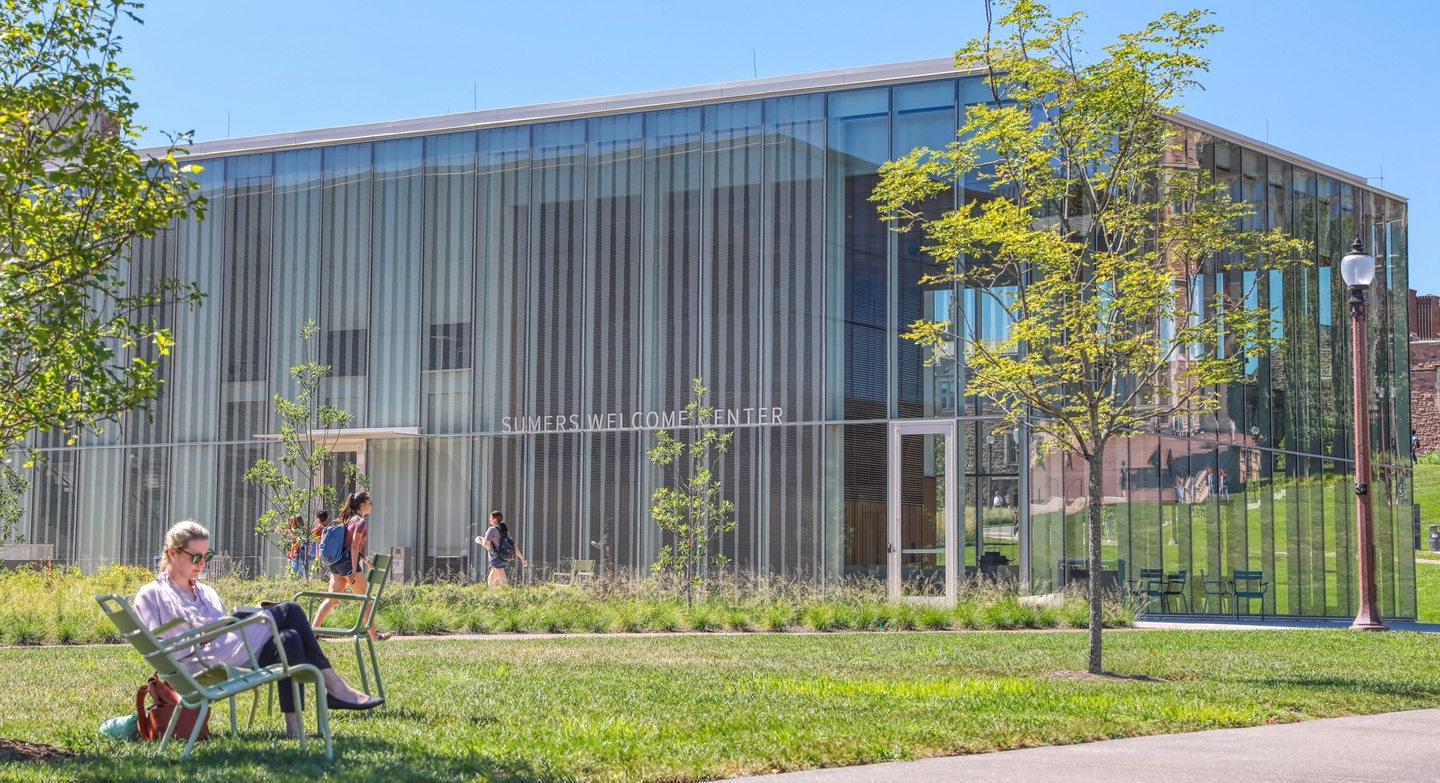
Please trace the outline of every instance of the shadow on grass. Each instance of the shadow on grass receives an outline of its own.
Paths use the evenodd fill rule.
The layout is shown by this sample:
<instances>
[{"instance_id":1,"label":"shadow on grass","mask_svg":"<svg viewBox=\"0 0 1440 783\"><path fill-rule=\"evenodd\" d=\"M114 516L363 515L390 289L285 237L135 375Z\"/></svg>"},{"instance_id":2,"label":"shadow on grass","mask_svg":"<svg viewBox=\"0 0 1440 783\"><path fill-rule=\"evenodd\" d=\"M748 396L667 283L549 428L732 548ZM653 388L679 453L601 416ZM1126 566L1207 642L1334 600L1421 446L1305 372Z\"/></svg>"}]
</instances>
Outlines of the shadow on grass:
<instances>
[{"instance_id":1,"label":"shadow on grass","mask_svg":"<svg viewBox=\"0 0 1440 783\"><path fill-rule=\"evenodd\" d=\"M459 748L449 755L426 752L424 748L372 737L334 738L335 759L327 762L323 755L323 739L311 737L303 754L295 744L283 749L259 747L253 739L230 740L222 737L198 745L189 760L180 762L180 746L172 745L163 757L152 750L112 755L82 753L74 760L46 762L44 772L69 781L155 781L168 780L203 781L264 780L289 781L343 780L347 783L395 783L404 781L465 780L504 781L508 783L574 783L575 774L552 768L548 762L488 755L481 747Z\"/></svg>"},{"instance_id":2,"label":"shadow on grass","mask_svg":"<svg viewBox=\"0 0 1440 783\"><path fill-rule=\"evenodd\" d=\"M1283 686L1322 691L1407 698L1422 701L1440 699L1440 685L1409 680L1399 681L1337 676L1311 676L1292 675L1278 677L1237 679L1236 682L1268 687Z\"/></svg>"}]
</instances>

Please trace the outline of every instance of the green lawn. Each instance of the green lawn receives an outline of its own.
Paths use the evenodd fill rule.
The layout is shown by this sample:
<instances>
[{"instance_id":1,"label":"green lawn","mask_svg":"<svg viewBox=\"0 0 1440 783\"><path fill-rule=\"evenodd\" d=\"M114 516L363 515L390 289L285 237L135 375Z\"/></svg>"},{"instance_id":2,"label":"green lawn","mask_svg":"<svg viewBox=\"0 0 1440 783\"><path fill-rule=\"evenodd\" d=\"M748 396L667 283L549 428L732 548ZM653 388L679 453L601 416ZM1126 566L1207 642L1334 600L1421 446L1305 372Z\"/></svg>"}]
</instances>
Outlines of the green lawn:
<instances>
[{"instance_id":1,"label":"green lawn","mask_svg":"<svg viewBox=\"0 0 1440 783\"><path fill-rule=\"evenodd\" d=\"M278 715L256 733L204 743L186 766L157 758L154 745L106 741L96 731L102 720L126 712L147 670L129 647L0 648L0 737L65 746L83 753L77 762L0 765L0 780L331 780L351 782L481 778L530 781L607 780L689 780L1129 736L1440 706L1440 672L1433 638L1415 634L1359 634L1339 631L1161 632L1118 631L1107 634L1108 669L1149 678L1088 682L1046 676L1083 668L1087 637L1077 632L1020 632L694 635L643 637L529 637L480 641L390 642L381 649L391 703L372 715L340 714L334 718L337 758L331 764L278 735ZM336 647L335 658L343 673L353 666Z\"/></svg>"}]
</instances>

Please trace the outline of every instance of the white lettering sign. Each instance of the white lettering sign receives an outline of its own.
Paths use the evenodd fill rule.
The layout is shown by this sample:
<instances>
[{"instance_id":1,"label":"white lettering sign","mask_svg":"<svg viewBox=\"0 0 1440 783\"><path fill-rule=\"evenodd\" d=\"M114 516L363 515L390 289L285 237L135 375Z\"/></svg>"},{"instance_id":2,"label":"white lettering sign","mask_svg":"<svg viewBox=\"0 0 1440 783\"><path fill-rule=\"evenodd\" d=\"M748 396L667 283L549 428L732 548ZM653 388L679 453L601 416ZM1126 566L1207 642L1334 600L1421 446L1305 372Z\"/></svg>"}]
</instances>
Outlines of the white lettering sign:
<instances>
[{"instance_id":1,"label":"white lettering sign","mask_svg":"<svg viewBox=\"0 0 1440 783\"><path fill-rule=\"evenodd\" d=\"M725 409L716 409L710 418L702 422L692 423L687 410L662 411L644 411L555 415L519 415L501 417L502 433L595 432L610 431L671 429L696 426L705 427L774 426L784 424L783 408L769 406Z\"/></svg>"}]
</instances>

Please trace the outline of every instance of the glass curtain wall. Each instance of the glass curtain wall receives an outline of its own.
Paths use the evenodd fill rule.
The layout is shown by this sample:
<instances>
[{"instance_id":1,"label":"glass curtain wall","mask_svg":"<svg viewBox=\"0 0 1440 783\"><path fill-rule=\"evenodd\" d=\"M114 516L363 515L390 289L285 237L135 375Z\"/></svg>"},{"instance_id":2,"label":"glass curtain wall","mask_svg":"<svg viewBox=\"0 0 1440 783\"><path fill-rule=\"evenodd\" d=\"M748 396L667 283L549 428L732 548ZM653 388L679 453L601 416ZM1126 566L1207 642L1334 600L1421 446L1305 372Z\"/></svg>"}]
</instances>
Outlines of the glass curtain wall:
<instances>
[{"instance_id":1,"label":"glass curtain wall","mask_svg":"<svg viewBox=\"0 0 1440 783\"><path fill-rule=\"evenodd\" d=\"M155 312L177 337L154 420L135 415L72 448L48 435L31 440L48 455L34 475L27 535L71 562L148 561L166 524L186 517L207 522L233 564L278 568L279 556L252 531L262 501L239 477L274 445L254 437L276 432L271 395L295 393L287 369L312 355L332 368L321 398L355 414L355 428L418 428L421 437L370 441L365 457L377 494L375 546L414 545L422 571L484 577L472 539L490 509L505 511L526 554L543 569L593 558L602 570L646 570L665 541L648 515L653 488L674 481L647 461L657 427L688 433L673 413L689 402L691 379L703 378L735 445L717 466L738 525L719 545L738 571L776 571L815 580L884 572L887 428L895 420L961 416L967 562L988 551L1017 561L1026 543L1035 590L1064 583L1085 552L1085 466L993 426L989 402L964 395L962 362L927 355L899 336L916 318L951 318L971 341L1002 342L1015 280L968 292L919 282L930 268L918 234L893 234L868 199L885 159L951 140L968 104L990 99L979 79L929 79L915 83L682 107L206 160L199 184L211 202L206 221L182 223L133 249L135 281L168 274L195 281L210 295L205 306ZM1414 616L1406 323L1406 204L1283 158L1192 130L1174 164L1204 170L1256 209L1243 228L1284 228L1313 243L1309 266L1257 274L1253 258L1215 258L1175 291L1203 309L1221 294L1273 312L1283 344L1246 362L1245 378L1218 389L1219 411L1179 415L1111 450L1103 487L1105 566L1120 581L1147 567L1185 575L1187 598L1203 607L1204 583L1247 568L1266 572L1266 613L1343 616L1355 611L1348 293L1335 268L1357 231L1380 262L1370 310L1371 433L1383 612ZM975 178L924 208L931 213L996 196ZM896 456L913 477L935 473L923 444ZM911 480L904 505L930 510L935 489ZM322 328L308 347L295 336L308 317ZM1227 345L1183 347L1182 355L1237 349ZM1028 513L1033 529L1024 543L1017 523Z\"/></svg>"},{"instance_id":2,"label":"glass curtain wall","mask_svg":"<svg viewBox=\"0 0 1440 783\"><path fill-rule=\"evenodd\" d=\"M1122 443L1108 454L1103 489L1103 559L1117 580L1135 579L1141 569L1159 569L1181 583L1188 602L1172 604L1172 610L1222 611L1215 584L1237 570L1259 570L1270 586L1262 605L1267 615L1346 616L1355 612L1353 457L1351 432L1349 295L1336 269L1357 230L1382 264L1370 298L1372 448L1377 468L1373 481L1382 612L1389 616L1414 616L1414 580L1408 488L1408 423L1398 402L1408 396L1406 344L1394 337L1407 315L1396 303L1403 249L1390 250L1389 208L1403 221L1403 206L1313 171L1198 132L1185 131L1185 165L1202 169L1255 208L1242 229L1282 228L1312 245L1308 266L1256 274L1253 258L1212 258L1197 277L1176 287L1203 315L1217 293L1271 310L1279 347L1247 363L1243 381L1213 390L1222 404L1216 413L1180 415ZM1028 455L1034 528L1032 569L1061 585L1085 555L1085 465L1054 455L1043 457ZM1217 345L1182 348L1180 354L1235 348ZM1240 611L1260 612L1258 600Z\"/></svg>"}]
</instances>

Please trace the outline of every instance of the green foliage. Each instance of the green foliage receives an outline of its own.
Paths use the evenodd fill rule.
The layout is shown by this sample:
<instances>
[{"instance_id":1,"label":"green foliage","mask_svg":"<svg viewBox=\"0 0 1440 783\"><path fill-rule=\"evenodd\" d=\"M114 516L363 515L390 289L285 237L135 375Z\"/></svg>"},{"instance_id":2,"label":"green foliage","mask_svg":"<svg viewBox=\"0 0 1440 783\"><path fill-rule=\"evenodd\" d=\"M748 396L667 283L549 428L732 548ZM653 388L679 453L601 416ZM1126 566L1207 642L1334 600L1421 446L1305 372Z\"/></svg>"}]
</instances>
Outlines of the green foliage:
<instances>
[{"instance_id":1,"label":"green foliage","mask_svg":"<svg viewBox=\"0 0 1440 783\"><path fill-rule=\"evenodd\" d=\"M16 535L18 524L24 513L23 495L28 487L28 482L20 472L13 465L13 457L6 457L0 463L0 546L12 541L23 542L23 536Z\"/></svg>"},{"instance_id":2,"label":"green foliage","mask_svg":"<svg viewBox=\"0 0 1440 783\"><path fill-rule=\"evenodd\" d=\"M389 584L376 619L378 627L405 635L462 633L589 633L726 630L780 632L803 630L831 632L897 629L1003 628L1028 627L1060 628L1083 625L1085 601L1080 595L1067 596L1059 610L1022 606L1013 587L982 584L967 585L954 609L889 604L883 582L868 580L826 586L777 580L742 585L728 584L706 601L687 604L684 584L621 574L590 590L555 585L490 587L481 584ZM134 566L110 565L89 576L76 567L0 569L0 644L73 644L120 641L92 598L103 593L134 594L154 573ZM305 586L286 575L249 579L229 576L208 580L228 606L258 605L262 601L286 600ZM1106 622L1115 625L1130 625L1137 612L1112 600ZM355 606L342 602L326 623L342 627L356 621Z\"/></svg>"},{"instance_id":3,"label":"green foliage","mask_svg":"<svg viewBox=\"0 0 1440 783\"><path fill-rule=\"evenodd\" d=\"M690 443L686 444L663 429L656 433L657 444L649 453L650 460L669 474L672 486L659 486L652 494L651 514L660 529L673 535L673 541L663 546L654 564L656 573L670 572L681 576L686 584L687 602L693 604L695 589L702 586L708 565L712 563L722 569L729 560L720 552L711 557L711 542L734 530L733 503L721 497L722 486L712 464L717 455L727 453L734 433L721 431L705 424L713 420L714 408L705 402L709 392L700 378L692 381L693 399L685 406L685 419L692 423Z\"/></svg>"},{"instance_id":4,"label":"green foliage","mask_svg":"<svg viewBox=\"0 0 1440 783\"><path fill-rule=\"evenodd\" d=\"M340 407L320 404L319 387L332 368L318 362L314 343L319 331L318 323L308 319L298 336L303 341L306 361L291 368L289 373L299 388L295 400L289 400L276 393L273 399L274 410L281 423L279 436L282 452L277 460L261 458L244 474L244 480L260 488L265 495L268 506L256 521L255 531L283 552L287 551L301 538L300 543L308 542L309 522L315 512L322 509L335 509L339 503L337 487L321 483L322 469L334 456L332 445L340 429L353 422L353 416ZM346 479L369 490L369 480L348 463L345 468ZM285 522L297 514L305 519L301 531L296 531ZM311 565L319 568L318 560Z\"/></svg>"},{"instance_id":5,"label":"green foliage","mask_svg":"<svg viewBox=\"0 0 1440 783\"><path fill-rule=\"evenodd\" d=\"M1038 455L1058 449L1090 462L1089 516L1092 571L1100 570L1101 508L1100 477L1106 446L1178 415L1206 414L1218 409L1222 385L1243 381L1245 359L1276 347L1269 309L1250 306L1243 273L1304 263L1306 246L1282 233L1239 230L1253 207L1235 201L1192 162L1183 131L1168 119L1208 62L1199 53L1220 27L1205 23L1206 12L1170 13L1105 47L1103 55L1087 63L1079 49L1081 13L1055 18L1046 7L1030 0L1013 0L998 25L956 53L957 65L986 72L994 102L969 106L958 140L942 150L919 149L884 166L873 199L898 232L922 231L937 268L919 282L928 286L961 286L995 302L1009 316L1004 339L986 341L964 322L917 320L904 336L926 347L931 361L965 355L967 392L994 400L1008 427L1032 430ZM1232 282L1206 302L1193 294L1206 263L1214 259ZM973 191L978 184L990 192L951 211L935 212L935 198L963 185ZM1101 605L1097 580L1092 597L1092 672L1100 672Z\"/></svg>"},{"instance_id":6,"label":"green foliage","mask_svg":"<svg viewBox=\"0 0 1440 783\"><path fill-rule=\"evenodd\" d=\"M159 363L174 343L161 311L177 303L199 304L202 295L194 286L132 270L128 256L135 244L202 210L202 200L190 176L198 167L180 165L181 148L173 144L157 158L141 159L131 147L144 129L133 121L137 107L129 95L130 70L120 65L120 25L140 4L119 0L3 0L0 4L0 357L0 452L11 451L31 430L77 432L95 428L129 410L145 410L160 389ZM16 497L14 474L7 468L0 498ZM12 536L14 525L0 508L0 544Z\"/></svg>"}]
</instances>

